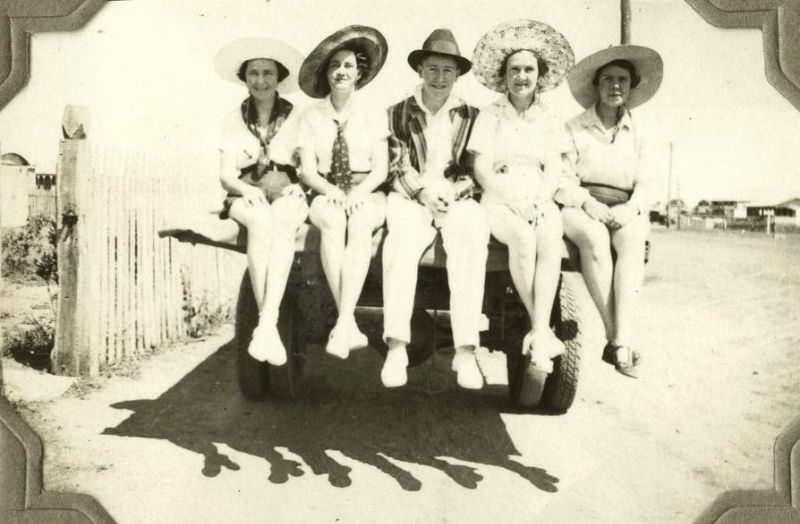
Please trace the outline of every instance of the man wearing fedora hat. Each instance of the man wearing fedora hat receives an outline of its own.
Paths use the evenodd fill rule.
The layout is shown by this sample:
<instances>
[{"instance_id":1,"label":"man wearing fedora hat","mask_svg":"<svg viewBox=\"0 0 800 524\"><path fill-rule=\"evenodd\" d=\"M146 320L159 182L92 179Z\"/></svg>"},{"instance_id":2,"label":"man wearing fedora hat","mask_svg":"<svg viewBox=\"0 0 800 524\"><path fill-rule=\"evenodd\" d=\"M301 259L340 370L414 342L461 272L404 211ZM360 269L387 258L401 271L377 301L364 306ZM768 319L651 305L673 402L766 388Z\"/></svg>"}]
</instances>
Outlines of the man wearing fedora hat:
<instances>
[{"instance_id":1,"label":"man wearing fedora hat","mask_svg":"<svg viewBox=\"0 0 800 524\"><path fill-rule=\"evenodd\" d=\"M483 296L489 230L483 209L470 197L473 183L472 160L466 148L478 111L451 92L459 77L470 70L472 63L461 54L452 32L447 29L435 29L421 47L408 55L408 64L423 79L414 94L389 108L390 150L389 178L393 189L387 197L387 219L388 233L383 248L384 338L389 348L380 377L386 387L399 387L407 382L407 345L410 340L410 321L413 310L419 259L440 232L447 255L447 270L450 293L450 310L455 352L453 367L461 387L480 390L483 380L473 352L479 344L479 325Z\"/></svg>"}]
</instances>

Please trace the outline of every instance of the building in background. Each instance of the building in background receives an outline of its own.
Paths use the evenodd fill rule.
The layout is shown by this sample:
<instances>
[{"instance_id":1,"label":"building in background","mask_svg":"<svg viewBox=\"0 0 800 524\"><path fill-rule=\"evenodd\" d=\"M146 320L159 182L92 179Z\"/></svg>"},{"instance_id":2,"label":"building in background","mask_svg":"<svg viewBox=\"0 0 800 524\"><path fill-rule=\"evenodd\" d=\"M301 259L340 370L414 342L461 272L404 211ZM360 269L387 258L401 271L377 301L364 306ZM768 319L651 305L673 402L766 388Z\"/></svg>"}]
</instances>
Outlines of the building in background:
<instances>
[{"instance_id":1,"label":"building in background","mask_svg":"<svg viewBox=\"0 0 800 524\"><path fill-rule=\"evenodd\" d=\"M748 217L747 210L749 201L745 200L700 200L694 209L694 215L704 217L732 219L742 219Z\"/></svg>"},{"instance_id":2,"label":"building in background","mask_svg":"<svg viewBox=\"0 0 800 524\"><path fill-rule=\"evenodd\" d=\"M773 217L775 226L787 226L800 227L800 198L795 198L783 202L775 203L755 203L747 206L747 218L757 219L761 217L769 216Z\"/></svg>"},{"instance_id":3,"label":"building in background","mask_svg":"<svg viewBox=\"0 0 800 524\"><path fill-rule=\"evenodd\" d=\"M11 152L0 155L0 226L5 227L19 227L25 225L29 216L46 215L55 218L56 214L56 178L55 174L36 173L35 167L30 165L24 157L16 153Z\"/></svg>"}]
</instances>

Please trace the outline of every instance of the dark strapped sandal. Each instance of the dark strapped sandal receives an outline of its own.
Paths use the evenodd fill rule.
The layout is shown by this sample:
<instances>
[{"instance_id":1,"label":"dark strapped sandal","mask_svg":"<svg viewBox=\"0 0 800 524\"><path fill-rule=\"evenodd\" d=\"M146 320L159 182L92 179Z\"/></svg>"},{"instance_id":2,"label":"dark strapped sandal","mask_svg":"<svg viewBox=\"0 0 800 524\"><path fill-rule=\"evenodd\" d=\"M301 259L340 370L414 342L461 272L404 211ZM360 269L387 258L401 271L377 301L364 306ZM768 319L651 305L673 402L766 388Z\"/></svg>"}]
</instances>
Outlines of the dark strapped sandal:
<instances>
[{"instance_id":1,"label":"dark strapped sandal","mask_svg":"<svg viewBox=\"0 0 800 524\"><path fill-rule=\"evenodd\" d=\"M627 346L619 346L611 343L607 343L603 351L602 360L614 366L617 371L622 374L631 378L638 378L638 372L637 368L641 361L641 355L636 351L632 350ZM623 361L618 358L618 350L623 348L627 349L627 359Z\"/></svg>"}]
</instances>

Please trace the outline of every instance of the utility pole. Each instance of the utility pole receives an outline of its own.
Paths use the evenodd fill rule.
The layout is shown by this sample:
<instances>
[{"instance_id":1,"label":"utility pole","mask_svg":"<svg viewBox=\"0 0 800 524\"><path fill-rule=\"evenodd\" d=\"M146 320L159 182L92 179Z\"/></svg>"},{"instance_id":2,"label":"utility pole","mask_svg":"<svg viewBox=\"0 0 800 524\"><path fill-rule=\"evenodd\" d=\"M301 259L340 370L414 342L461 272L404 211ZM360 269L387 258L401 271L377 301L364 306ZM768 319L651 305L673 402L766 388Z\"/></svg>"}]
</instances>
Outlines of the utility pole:
<instances>
[{"instance_id":1,"label":"utility pole","mask_svg":"<svg viewBox=\"0 0 800 524\"><path fill-rule=\"evenodd\" d=\"M671 212L672 188L672 179L673 171L672 167L673 159L673 144L671 140L669 143L668 168L668 177L667 192L665 212L666 212L666 226L668 230L670 226Z\"/></svg>"},{"instance_id":2,"label":"utility pole","mask_svg":"<svg viewBox=\"0 0 800 524\"><path fill-rule=\"evenodd\" d=\"M631 7L630 0L621 0L620 6L621 18L621 44L630 44L631 11Z\"/></svg>"}]
</instances>

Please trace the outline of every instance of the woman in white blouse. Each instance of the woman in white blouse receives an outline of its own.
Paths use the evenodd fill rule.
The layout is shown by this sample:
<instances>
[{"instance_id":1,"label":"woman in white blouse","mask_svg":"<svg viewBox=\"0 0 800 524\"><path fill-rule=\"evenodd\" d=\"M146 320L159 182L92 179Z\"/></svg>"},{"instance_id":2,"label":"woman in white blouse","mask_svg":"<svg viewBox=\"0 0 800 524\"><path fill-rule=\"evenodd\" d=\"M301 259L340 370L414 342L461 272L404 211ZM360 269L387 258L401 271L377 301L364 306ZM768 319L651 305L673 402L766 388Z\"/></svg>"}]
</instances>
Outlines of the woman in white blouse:
<instances>
[{"instance_id":1,"label":"woman in white blouse","mask_svg":"<svg viewBox=\"0 0 800 524\"><path fill-rule=\"evenodd\" d=\"M468 148L476 154L475 175L484 192L481 203L486 210L492 235L509 248L509 268L516 290L529 316L532 330L523 338L522 353L530 355L532 365L543 373L552 372L552 358L564 352L564 348L548 325L560 273L562 227L559 212L552 199L562 175L562 153L566 153L566 143L561 122L541 104L540 93L558 85L573 62L573 55L567 40L550 26L533 20L516 20L501 24L483 36L477 45L473 59L473 70L484 85L504 95L479 113Z\"/></svg>"},{"instance_id":2,"label":"woman in white blouse","mask_svg":"<svg viewBox=\"0 0 800 524\"><path fill-rule=\"evenodd\" d=\"M384 111L367 107L355 96L355 91L373 79L385 61L387 46L385 39L376 29L362 26L348 26L327 37L307 57L300 69L300 86L310 97L323 99L305 110L299 120L298 143L302 165L300 179L315 192L309 216L312 223L321 230L321 256L323 268L338 310L338 319L330 334L326 349L328 353L344 359L352 350L367 346L367 338L357 326L354 313L371 261L373 232L383 224L385 219L385 194L374 191L386 180L388 160L388 122Z\"/></svg>"},{"instance_id":3,"label":"woman in white blouse","mask_svg":"<svg viewBox=\"0 0 800 524\"><path fill-rule=\"evenodd\" d=\"M303 57L298 51L279 41L261 37L250 37L232 41L220 50L215 61L217 72L224 78L247 87L249 95L224 121L220 143L220 181L228 193L220 217L233 219L247 229L247 253L249 274L259 312L259 321L247 350L253 358L275 365L285 364L287 356L277 329L278 314L293 259L295 234L308 215L308 207L289 154L275 144L280 131L288 127L295 114L292 103L279 95L297 89L297 71Z\"/></svg>"},{"instance_id":4,"label":"woman in white blouse","mask_svg":"<svg viewBox=\"0 0 800 524\"><path fill-rule=\"evenodd\" d=\"M636 379L641 356L631 348L636 302L644 277L645 242L649 231L648 206L653 178L644 134L629 110L649 100L660 86L664 64L656 51L642 46L622 45L602 50L582 60L569 74L568 81L574 97L587 110L568 122L566 128L571 141L570 161L574 175L573 183L561 189L555 199L565 205L562 211L565 234L579 247L583 277L604 322L607 341L602 358L622 374ZM613 262L612 248L616 258Z\"/></svg>"}]
</instances>

